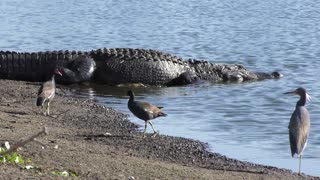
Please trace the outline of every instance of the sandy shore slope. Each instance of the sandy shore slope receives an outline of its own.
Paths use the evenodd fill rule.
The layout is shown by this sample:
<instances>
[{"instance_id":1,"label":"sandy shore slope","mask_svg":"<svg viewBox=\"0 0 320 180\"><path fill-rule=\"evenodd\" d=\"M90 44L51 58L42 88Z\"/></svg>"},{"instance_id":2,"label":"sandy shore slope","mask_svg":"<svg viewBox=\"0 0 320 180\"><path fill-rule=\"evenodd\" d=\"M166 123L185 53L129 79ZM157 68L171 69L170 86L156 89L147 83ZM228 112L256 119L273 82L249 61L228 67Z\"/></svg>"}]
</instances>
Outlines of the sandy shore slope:
<instances>
[{"instance_id":1,"label":"sandy shore slope","mask_svg":"<svg viewBox=\"0 0 320 180\"><path fill-rule=\"evenodd\" d=\"M13 144L38 132L45 126L49 129L49 135L36 139L45 146L44 150L39 143L30 142L18 151L24 157L33 160L30 164L38 168L29 170L13 165L1 165L0 175L1 179L55 179L60 177L51 173L61 171L75 172L78 179L127 179L132 176L136 179L269 179L320 179L320 178L305 175L300 176L288 170L259 165L228 158L219 154L208 152L204 143L188 139L161 135L154 138L142 138L142 133L137 131L137 126L127 120L127 116L110 108L99 106L90 100L73 98L71 94L64 90L57 89L57 94L51 105L52 114L57 117L50 117L42 115L39 108L34 103L39 85L35 85L34 83L0 80L0 143L7 141Z\"/></svg>"}]
</instances>

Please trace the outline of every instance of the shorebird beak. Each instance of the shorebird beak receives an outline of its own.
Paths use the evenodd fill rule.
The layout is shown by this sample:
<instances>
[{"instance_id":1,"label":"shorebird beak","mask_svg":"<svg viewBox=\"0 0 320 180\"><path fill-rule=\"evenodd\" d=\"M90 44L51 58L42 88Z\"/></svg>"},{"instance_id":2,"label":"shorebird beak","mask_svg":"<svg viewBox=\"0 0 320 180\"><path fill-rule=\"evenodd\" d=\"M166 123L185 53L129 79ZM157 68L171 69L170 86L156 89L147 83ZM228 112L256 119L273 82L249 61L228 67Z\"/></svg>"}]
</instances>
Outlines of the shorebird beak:
<instances>
[{"instance_id":1,"label":"shorebird beak","mask_svg":"<svg viewBox=\"0 0 320 180\"><path fill-rule=\"evenodd\" d=\"M60 69L59 69L55 72L61 76L63 76Z\"/></svg>"}]
</instances>

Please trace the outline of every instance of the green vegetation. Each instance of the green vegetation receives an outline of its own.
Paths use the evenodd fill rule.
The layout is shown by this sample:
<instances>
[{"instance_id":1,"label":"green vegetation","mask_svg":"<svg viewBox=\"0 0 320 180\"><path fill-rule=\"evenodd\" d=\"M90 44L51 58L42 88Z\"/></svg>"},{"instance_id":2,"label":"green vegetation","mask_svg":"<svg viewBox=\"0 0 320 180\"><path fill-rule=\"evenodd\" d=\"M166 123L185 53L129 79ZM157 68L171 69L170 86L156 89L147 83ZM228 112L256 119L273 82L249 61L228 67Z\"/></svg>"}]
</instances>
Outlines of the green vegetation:
<instances>
[{"instance_id":1,"label":"green vegetation","mask_svg":"<svg viewBox=\"0 0 320 180\"><path fill-rule=\"evenodd\" d=\"M10 152L10 146L9 142L5 142L4 147L0 147L0 154L3 154L1 155L0 156L0 164L9 164L18 165L24 169L27 170L35 169L39 169L38 167L30 165L28 165L32 162L30 158L23 159L18 153L14 151ZM69 177L75 177L79 175L75 172L71 171L51 171L51 174L60 176Z\"/></svg>"},{"instance_id":2,"label":"green vegetation","mask_svg":"<svg viewBox=\"0 0 320 180\"><path fill-rule=\"evenodd\" d=\"M0 157L0 163L4 163L15 164L24 165L25 163L25 160L16 152L12 152L10 153L5 154L1 156ZM10 148L10 146L8 142L5 142L5 147L0 147L0 153L3 153L9 150ZM26 162L30 162L32 161L28 158L26 161Z\"/></svg>"},{"instance_id":3,"label":"green vegetation","mask_svg":"<svg viewBox=\"0 0 320 180\"><path fill-rule=\"evenodd\" d=\"M74 177L79 176L74 172L60 171L52 171L51 174L58 175L59 176L70 177Z\"/></svg>"}]
</instances>

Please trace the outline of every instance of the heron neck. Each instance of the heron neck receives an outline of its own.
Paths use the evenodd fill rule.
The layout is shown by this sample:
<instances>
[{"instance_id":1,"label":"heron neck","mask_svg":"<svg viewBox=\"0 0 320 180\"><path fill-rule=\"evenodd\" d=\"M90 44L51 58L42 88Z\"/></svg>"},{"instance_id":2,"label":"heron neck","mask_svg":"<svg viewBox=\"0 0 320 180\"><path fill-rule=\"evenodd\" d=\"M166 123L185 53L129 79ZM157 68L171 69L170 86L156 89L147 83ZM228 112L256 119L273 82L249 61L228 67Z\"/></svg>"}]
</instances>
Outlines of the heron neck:
<instances>
[{"instance_id":1,"label":"heron neck","mask_svg":"<svg viewBox=\"0 0 320 180\"><path fill-rule=\"evenodd\" d=\"M301 95L299 100L296 105L296 107L300 106L304 106L306 103L306 94L302 94L304 95Z\"/></svg>"},{"instance_id":2,"label":"heron neck","mask_svg":"<svg viewBox=\"0 0 320 180\"><path fill-rule=\"evenodd\" d=\"M130 94L129 102L133 102L134 100L134 95L132 94Z\"/></svg>"}]
</instances>

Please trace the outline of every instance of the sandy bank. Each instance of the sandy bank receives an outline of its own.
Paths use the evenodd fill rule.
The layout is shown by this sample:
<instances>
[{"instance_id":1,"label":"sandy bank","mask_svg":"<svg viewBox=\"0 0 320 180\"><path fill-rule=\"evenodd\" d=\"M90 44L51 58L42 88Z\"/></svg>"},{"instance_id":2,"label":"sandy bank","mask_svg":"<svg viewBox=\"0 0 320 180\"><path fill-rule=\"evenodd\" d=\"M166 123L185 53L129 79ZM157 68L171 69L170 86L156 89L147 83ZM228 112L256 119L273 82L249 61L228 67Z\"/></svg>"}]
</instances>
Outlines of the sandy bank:
<instances>
[{"instance_id":1,"label":"sandy bank","mask_svg":"<svg viewBox=\"0 0 320 180\"><path fill-rule=\"evenodd\" d=\"M57 94L51 106L52 113L57 117L50 117L40 114L40 109L35 106L34 102L39 86L25 82L0 80L0 143L7 141L13 144L41 130L44 125L49 128L49 134L37 140L48 147L42 149L40 143L30 142L18 152L24 157L28 157L32 160L31 164L38 169L26 170L20 167L11 165L1 165L0 176L15 179L21 178L54 179L59 176L52 175L51 171L64 171L75 172L80 179L128 179L131 175L137 179L291 179L316 179L316 177L308 176L300 176L288 170L259 165L228 158L219 154L208 152L204 143L188 139L161 135L154 138L141 138L142 133L137 131L137 126L127 120L127 116L107 107L98 106L90 100L73 98L67 91L57 90Z\"/></svg>"}]
</instances>

